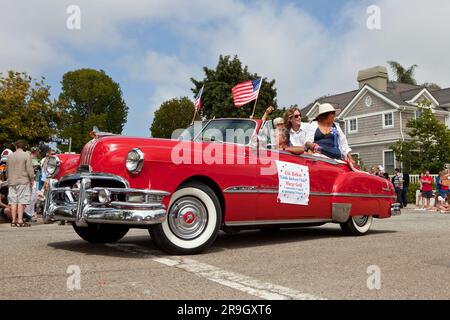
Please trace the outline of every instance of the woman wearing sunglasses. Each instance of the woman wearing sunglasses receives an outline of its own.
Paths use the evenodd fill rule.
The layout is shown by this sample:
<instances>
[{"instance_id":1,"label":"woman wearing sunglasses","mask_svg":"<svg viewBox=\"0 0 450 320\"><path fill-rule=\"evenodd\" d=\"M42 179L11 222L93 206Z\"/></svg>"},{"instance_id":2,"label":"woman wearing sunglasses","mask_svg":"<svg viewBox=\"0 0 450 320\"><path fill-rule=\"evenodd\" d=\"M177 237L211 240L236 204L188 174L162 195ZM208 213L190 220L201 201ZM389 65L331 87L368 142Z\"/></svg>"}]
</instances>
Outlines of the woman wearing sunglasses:
<instances>
[{"instance_id":1,"label":"woman wearing sunglasses","mask_svg":"<svg viewBox=\"0 0 450 320\"><path fill-rule=\"evenodd\" d=\"M301 110L297 107L292 107L285 112L283 116L284 120L284 124L289 131L290 137L290 142L292 146L304 148L306 139L306 128L302 128L301 115Z\"/></svg>"}]
</instances>

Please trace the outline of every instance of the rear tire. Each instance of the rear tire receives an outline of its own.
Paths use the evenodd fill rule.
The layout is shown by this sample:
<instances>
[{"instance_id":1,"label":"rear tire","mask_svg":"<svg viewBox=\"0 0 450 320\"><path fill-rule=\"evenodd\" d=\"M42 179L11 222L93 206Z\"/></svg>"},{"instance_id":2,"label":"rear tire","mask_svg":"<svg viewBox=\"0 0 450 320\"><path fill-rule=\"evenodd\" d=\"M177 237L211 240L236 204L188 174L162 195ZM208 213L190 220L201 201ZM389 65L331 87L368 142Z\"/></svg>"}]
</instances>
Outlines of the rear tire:
<instances>
[{"instance_id":1,"label":"rear tire","mask_svg":"<svg viewBox=\"0 0 450 320\"><path fill-rule=\"evenodd\" d=\"M173 194L170 201L167 218L163 223L150 226L149 231L151 237L156 246L170 254L177 254L184 255L200 253L212 245L217 238L222 220L222 212L220 203L218 198L212 189L201 183L195 182L191 182L184 185Z\"/></svg>"},{"instance_id":2,"label":"rear tire","mask_svg":"<svg viewBox=\"0 0 450 320\"><path fill-rule=\"evenodd\" d=\"M366 234L369 230L373 221L373 216L351 216L345 223L341 223L340 225L342 230L344 234L352 236L360 236Z\"/></svg>"},{"instance_id":3,"label":"rear tire","mask_svg":"<svg viewBox=\"0 0 450 320\"><path fill-rule=\"evenodd\" d=\"M106 243L115 242L119 240L124 237L129 230L129 227L124 225L97 224L89 224L88 227L79 227L74 224L73 223L73 227L76 233L83 239L91 243Z\"/></svg>"}]
</instances>

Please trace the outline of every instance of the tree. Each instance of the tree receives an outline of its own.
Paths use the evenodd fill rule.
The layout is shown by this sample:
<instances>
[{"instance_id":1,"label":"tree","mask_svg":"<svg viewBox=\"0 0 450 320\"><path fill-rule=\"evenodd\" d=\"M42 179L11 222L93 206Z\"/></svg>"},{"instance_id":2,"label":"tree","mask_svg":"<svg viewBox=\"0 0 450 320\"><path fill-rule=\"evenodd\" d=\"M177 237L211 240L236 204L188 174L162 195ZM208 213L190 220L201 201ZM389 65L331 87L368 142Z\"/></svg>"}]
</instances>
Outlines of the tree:
<instances>
[{"instance_id":1,"label":"tree","mask_svg":"<svg viewBox=\"0 0 450 320\"><path fill-rule=\"evenodd\" d=\"M50 87L44 83L45 78L42 77L40 81L34 79L25 72L19 73L20 72L9 71L6 77L0 73L0 141L9 143L21 139L27 140L30 145L35 145L42 140L47 141L55 132L59 119L59 114L57 105L50 98Z\"/></svg>"},{"instance_id":2,"label":"tree","mask_svg":"<svg viewBox=\"0 0 450 320\"><path fill-rule=\"evenodd\" d=\"M152 137L163 138L171 138L173 131L177 129L188 127L191 123L195 109L194 104L188 97L183 97L181 98L176 98L163 102L159 108L155 113L154 119L150 129ZM197 112L196 120L200 120L200 117Z\"/></svg>"},{"instance_id":3,"label":"tree","mask_svg":"<svg viewBox=\"0 0 450 320\"><path fill-rule=\"evenodd\" d=\"M425 87L431 91L440 90L441 88L438 84L431 82L425 82L427 83L423 83L421 86Z\"/></svg>"},{"instance_id":4,"label":"tree","mask_svg":"<svg viewBox=\"0 0 450 320\"><path fill-rule=\"evenodd\" d=\"M250 80L254 80L260 77L258 74L249 72L247 66L243 67L241 62L236 55L232 60L230 56L224 56L220 55L218 64L214 70L206 67L203 68L205 75L202 81L191 78L191 80L195 86L192 90L196 95L204 84L205 86L202 97L203 107L200 114L208 119L215 118L233 117L240 118L248 118L252 113L255 100L247 104L238 108L234 106L231 90L237 84ZM255 112L255 118L261 118L266 108L271 104L276 110L276 89L274 88L275 80L268 82L264 77L260 90Z\"/></svg>"},{"instance_id":5,"label":"tree","mask_svg":"<svg viewBox=\"0 0 450 320\"><path fill-rule=\"evenodd\" d=\"M397 141L391 148L395 153L397 159L403 163L403 169L410 172L418 173L424 170L429 170L435 173L440 172L446 163L450 163L450 131L445 124L437 120L430 107L431 103L427 100L423 100L419 105L421 112L421 116L416 119L409 120L406 127L410 129L409 133L410 139L405 141Z\"/></svg>"},{"instance_id":6,"label":"tree","mask_svg":"<svg viewBox=\"0 0 450 320\"><path fill-rule=\"evenodd\" d=\"M416 80L414 79L414 75L415 69L419 66L416 64L413 65L407 69L397 62L393 61L387 61L393 71L396 75L396 81L402 83L411 84L416 85Z\"/></svg>"},{"instance_id":7,"label":"tree","mask_svg":"<svg viewBox=\"0 0 450 320\"><path fill-rule=\"evenodd\" d=\"M91 69L81 69L65 73L61 82L62 86L62 91L59 97L59 103L64 110L63 117L63 121L60 132L60 136L64 138L72 138L72 147L74 151L80 151L85 143L90 139L89 134L96 125L100 131L102 131L120 134L126 121L128 112L128 108L122 97L122 93L119 84L115 82L102 70L99 71Z\"/></svg>"}]
</instances>

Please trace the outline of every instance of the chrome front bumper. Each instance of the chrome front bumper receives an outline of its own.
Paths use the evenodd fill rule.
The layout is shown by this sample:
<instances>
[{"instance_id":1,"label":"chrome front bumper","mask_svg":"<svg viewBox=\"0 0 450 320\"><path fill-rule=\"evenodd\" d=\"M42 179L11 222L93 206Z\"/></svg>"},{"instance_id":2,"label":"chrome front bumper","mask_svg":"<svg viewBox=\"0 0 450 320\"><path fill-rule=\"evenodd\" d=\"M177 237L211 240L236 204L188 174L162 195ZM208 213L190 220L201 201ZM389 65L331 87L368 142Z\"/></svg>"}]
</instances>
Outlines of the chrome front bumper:
<instances>
[{"instance_id":1,"label":"chrome front bumper","mask_svg":"<svg viewBox=\"0 0 450 320\"><path fill-rule=\"evenodd\" d=\"M400 207L401 207L400 203L395 203L391 205L391 216L396 216L401 214L401 210Z\"/></svg>"},{"instance_id":2,"label":"chrome front bumper","mask_svg":"<svg viewBox=\"0 0 450 320\"><path fill-rule=\"evenodd\" d=\"M79 188L61 187L55 187L58 180L50 179L46 195L44 214L45 221L57 221L59 220L75 222L78 227L86 226L90 223L109 224L123 224L133 226L143 226L161 223L166 220L167 212L165 206L161 203L163 198L171 193L163 191L126 188L91 187L91 177L81 177L79 184ZM109 195L103 203L98 198L99 192L106 193ZM124 201L113 201L118 195L127 200ZM142 199L140 202L128 201L132 197Z\"/></svg>"}]
</instances>

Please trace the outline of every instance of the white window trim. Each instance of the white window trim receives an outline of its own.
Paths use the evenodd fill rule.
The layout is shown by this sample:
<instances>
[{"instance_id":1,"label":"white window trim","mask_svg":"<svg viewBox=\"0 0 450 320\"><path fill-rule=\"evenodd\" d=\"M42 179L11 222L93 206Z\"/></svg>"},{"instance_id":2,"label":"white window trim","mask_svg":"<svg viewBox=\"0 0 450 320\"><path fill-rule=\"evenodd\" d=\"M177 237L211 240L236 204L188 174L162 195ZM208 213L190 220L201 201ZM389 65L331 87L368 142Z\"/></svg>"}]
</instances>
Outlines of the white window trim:
<instances>
[{"instance_id":1,"label":"white window trim","mask_svg":"<svg viewBox=\"0 0 450 320\"><path fill-rule=\"evenodd\" d=\"M395 153L393 150L385 150L381 151L383 152L382 159L383 157L383 167L386 173L385 157L385 153L388 152L393 152L394 154L394 169L397 168L397 163ZM388 172L388 174L392 174L390 173Z\"/></svg>"},{"instance_id":2,"label":"white window trim","mask_svg":"<svg viewBox=\"0 0 450 320\"><path fill-rule=\"evenodd\" d=\"M394 113L392 112L383 112L382 115L382 128L385 129L389 129L394 128L395 121L394 117ZM385 125L385 115L388 114L392 114L392 125Z\"/></svg>"},{"instance_id":3,"label":"white window trim","mask_svg":"<svg viewBox=\"0 0 450 320\"><path fill-rule=\"evenodd\" d=\"M347 133L350 134L358 133L358 118L356 117L351 117L353 118L348 118L346 119L347 123ZM356 128L355 130L351 130L351 129L350 121L354 120L355 120L356 124Z\"/></svg>"}]
</instances>

